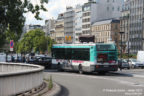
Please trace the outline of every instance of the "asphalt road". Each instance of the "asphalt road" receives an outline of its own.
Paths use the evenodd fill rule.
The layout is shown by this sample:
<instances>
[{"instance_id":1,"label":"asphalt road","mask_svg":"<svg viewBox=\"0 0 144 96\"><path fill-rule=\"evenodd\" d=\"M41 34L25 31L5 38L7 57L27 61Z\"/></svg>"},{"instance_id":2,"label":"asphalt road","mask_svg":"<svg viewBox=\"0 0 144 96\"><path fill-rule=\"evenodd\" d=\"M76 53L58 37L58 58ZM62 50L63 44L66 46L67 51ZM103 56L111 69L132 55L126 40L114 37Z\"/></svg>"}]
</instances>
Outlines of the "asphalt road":
<instances>
[{"instance_id":1,"label":"asphalt road","mask_svg":"<svg viewBox=\"0 0 144 96\"><path fill-rule=\"evenodd\" d=\"M144 70L138 69L134 70L123 70L122 72L120 71L113 73L108 73L105 75L98 75L97 73L91 74L87 74L81 75L77 73L73 72L62 72L52 71L46 70L44 74L45 78L48 78L51 74L53 79L53 80L62 86L62 89L61 96L144 96Z\"/></svg>"}]
</instances>

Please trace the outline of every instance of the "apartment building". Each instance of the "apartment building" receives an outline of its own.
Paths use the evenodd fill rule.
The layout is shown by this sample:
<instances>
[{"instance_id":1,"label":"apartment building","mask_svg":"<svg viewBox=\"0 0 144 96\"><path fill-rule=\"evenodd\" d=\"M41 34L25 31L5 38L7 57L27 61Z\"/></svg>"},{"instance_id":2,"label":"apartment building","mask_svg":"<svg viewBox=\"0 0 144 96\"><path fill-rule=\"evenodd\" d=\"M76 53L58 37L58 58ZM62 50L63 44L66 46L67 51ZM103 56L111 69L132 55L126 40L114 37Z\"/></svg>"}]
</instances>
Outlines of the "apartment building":
<instances>
[{"instance_id":1,"label":"apartment building","mask_svg":"<svg viewBox=\"0 0 144 96\"><path fill-rule=\"evenodd\" d=\"M144 38L144 30L143 32L144 27L143 26L144 22L143 18L144 14L144 0L130 0L130 30L129 28L130 32L129 34L130 46L130 53L135 54L140 50L144 50L144 40L143 42Z\"/></svg>"},{"instance_id":2,"label":"apartment building","mask_svg":"<svg viewBox=\"0 0 144 96\"><path fill-rule=\"evenodd\" d=\"M74 41L74 29L75 31L74 25L75 23L74 22L75 12L73 8L72 7L68 7L67 6L66 11L64 14L64 35L66 39L65 38L65 43L73 43ZM67 39L68 38L70 39Z\"/></svg>"},{"instance_id":3,"label":"apartment building","mask_svg":"<svg viewBox=\"0 0 144 96\"><path fill-rule=\"evenodd\" d=\"M82 34L85 35L91 35L91 29L90 28L92 27L90 27L92 23L92 21L95 21L95 17L93 16L96 16L97 12L96 14L96 9L97 5L96 2L97 1L89 0L89 2L84 4L82 7Z\"/></svg>"},{"instance_id":4,"label":"apartment building","mask_svg":"<svg viewBox=\"0 0 144 96\"><path fill-rule=\"evenodd\" d=\"M50 36L51 33L50 33L55 27L55 20L53 19L47 19L49 20L45 20L44 32L46 33L46 36Z\"/></svg>"},{"instance_id":5,"label":"apartment building","mask_svg":"<svg viewBox=\"0 0 144 96\"><path fill-rule=\"evenodd\" d=\"M50 38L55 41L56 40L56 36L55 29L51 29L50 32Z\"/></svg>"},{"instance_id":6,"label":"apartment building","mask_svg":"<svg viewBox=\"0 0 144 96\"><path fill-rule=\"evenodd\" d=\"M79 36L83 35L82 34L82 6L81 5L77 5L75 9L75 20L74 18L75 22L75 28L74 39L74 43L79 43Z\"/></svg>"},{"instance_id":7,"label":"apartment building","mask_svg":"<svg viewBox=\"0 0 144 96\"><path fill-rule=\"evenodd\" d=\"M30 30L39 29L43 30L43 26L39 25L25 25L23 29L24 32L25 30L25 33L29 32Z\"/></svg>"},{"instance_id":8,"label":"apartment building","mask_svg":"<svg viewBox=\"0 0 144 96\"><path fill-rule=\"evenodd\" d=\"M55 34L56 38L55 38L57 43L60 44L64 43L64 38L65 40L64 33L64 14L62 13L60 14L59 14L55 24Z\"/></svg>"},{"instance_id":9,"label":"apartment building","mask_svg":"<svg viewBox=\"0 0 144 96\"><path fill-rule=\"evenodd\" d=\"M94 23L102 20L106 20L114 18L118 18L119 19L121 15L121 12L122 6L124 2L124 0L89 0L89 2L84 4L82 9L83 13L82 22L82 26L83 30L82 31L84 35L89 35L93 34L91 32L90 26Z\"/></svg>"},{"instance_id":10,"label":"apartment building","mask_svg":"<svg viewBox=\"0 0 144 96\"><path fill-rule=\"evenodd\" d=\"M123 6L122 11L122 15L120 19L120 31L125 33L122 35L122 44L123 52L128 53L130 47L128 46L130 45L129 42L129 33L130 29L129 31L130 25L130 0L126 0L124 5Z\"/></svg>"},{"instance_id":11,"label":"apartment building","mask_svg":"<svg viewBox=\"0 0 144 96\"><path fill-rule=\"evenodd\" d=\"M120 34L119 35L120 29L120 20L112 19L108 20L100 21L94 23L91 28L92 30L92 35L96 36L95 37L95 42L98 43L108 43L112 42L116 43L116 44L118 47L119 49Z\"/></svg>"}]
</instances>

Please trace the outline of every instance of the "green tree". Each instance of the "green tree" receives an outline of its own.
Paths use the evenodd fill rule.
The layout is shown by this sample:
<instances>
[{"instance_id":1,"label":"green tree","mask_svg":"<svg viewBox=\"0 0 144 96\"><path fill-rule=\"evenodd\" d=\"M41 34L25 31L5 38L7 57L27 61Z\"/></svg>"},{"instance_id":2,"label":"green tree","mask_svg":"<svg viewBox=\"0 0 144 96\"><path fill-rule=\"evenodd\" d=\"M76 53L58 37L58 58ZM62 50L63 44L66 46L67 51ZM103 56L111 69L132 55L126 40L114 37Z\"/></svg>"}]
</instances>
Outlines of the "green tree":
<instances>
[{"instance_id":1,"label":"green tree","mask_svg":"<svg viewBox=\"0 0 144 96\"><path fill-rule=\"evenodd\" d=\"M19 45L18 47L18 51L19 53L23 53L26 52L24 53L37 52L43 52L47 51L47 47L50 53L50 51L51 47L54 42L50 37L45 37L45 34L42 30L38 29L34 29L36 30L32 30L25 34L21 41L17 44Z\"/></svg>"},{"instance_id":2,"label":"green tree","mask_svg":"<svg viewBox=\"0 0 144 96\"><path fill-rule=\"evenodd\" d=\"M35 14L35 18L39 20L41 20L43 19L39 17L40 11L40 10L47 11L44 7L44 4L49 2L47 1L49 0L39 0L40 2L40 4L34 5L32 4L31 0L0 0L0 37L3 37L1 38L0 39L0 47L5 43L5 41L4 43L6 37L13 39L16 39L13 41L17 42L21 35L23 26L24 26L25 20L24 13L31 12L34 14ZM11 36L12 35L14 36Z\"/></svg>"},{"instance_id":3,"label":"green tree","mask_svg":"<svg viewBox=\"0 0 144 96\"><path fill-rule=\"evenodd\" d=\"M51 53L51 49L53 44L55 44L57 43L48 36L47 39L48 44L47 47L48 53Z\"/></svg>"}]
</instances>

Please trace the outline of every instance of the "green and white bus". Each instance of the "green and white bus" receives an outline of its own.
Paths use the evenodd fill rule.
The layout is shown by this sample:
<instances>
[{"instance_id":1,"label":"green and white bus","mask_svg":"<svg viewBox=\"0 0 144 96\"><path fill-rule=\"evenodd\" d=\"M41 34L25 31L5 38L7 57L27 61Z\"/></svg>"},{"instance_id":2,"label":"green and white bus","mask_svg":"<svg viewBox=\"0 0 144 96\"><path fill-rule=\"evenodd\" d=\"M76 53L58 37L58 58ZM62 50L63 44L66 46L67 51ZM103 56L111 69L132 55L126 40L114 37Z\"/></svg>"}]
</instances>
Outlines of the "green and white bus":
<instances>
[{"instance_id":1,"label":"green and white bus","mask_svg":"<svg viewBox=\"0 0 144 96\"><path fill-rule=\"evenodd\" d=\"M57 64L58 68L59 69L64 70L79 71L80 73L85 72L100 72L117 71L118 69L118 62L117 64L118 56L117 49L115 45L116 44L109 44L99 43L97 44L57 44L53 45L52 50L52 55L53 59L52 60L52 64Z\"/></svg>"}]
</instances>

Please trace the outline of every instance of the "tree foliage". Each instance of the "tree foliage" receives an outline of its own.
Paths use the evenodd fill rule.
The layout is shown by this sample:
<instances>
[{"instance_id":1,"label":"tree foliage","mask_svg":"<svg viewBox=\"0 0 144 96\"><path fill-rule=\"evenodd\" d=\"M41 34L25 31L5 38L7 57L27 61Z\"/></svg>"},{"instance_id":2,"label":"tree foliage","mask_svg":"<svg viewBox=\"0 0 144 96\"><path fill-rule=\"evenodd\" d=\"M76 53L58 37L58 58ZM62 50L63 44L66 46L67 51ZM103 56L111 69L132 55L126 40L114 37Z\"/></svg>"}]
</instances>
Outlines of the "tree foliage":
<instances>
[{"instance_id":1,"label":"tree foliage","mask_svg":"<svg viewBox=\"0 0 144 96\"><path fill-rule=\"evenodd\" d=\"M33 5L31 1L32 0L0 0L0 37L4 37L2 38L0 38L0 47L4 42L6 40L4 40L6 37L10 38L15 39L15 42L17 42L20 37L25 21L24 13L31 12L34 14L35 14L35 18L39 20L43 19L39 17L40 11L40 10L47 11L44 7L44 4L49 2L47 1L49 0L40 0L40 5L36 4L38 5ZM10 36L12 35L15 37L11 38L13 37L7 37Z\"/></svg>"},{"instance_id":2,"label":"tree foliage","mask_svg":"<svg viewBox=\"0 0 144 96\"><path fill-rule=\"evenodd\" d=\"M38 52L45 52L47 49L48 47L49 52L51 47L53 43L53 42L49 37L45 37L45 34L42 30L38 29L34 29L36 30L32 30L25 34L21 41L19 42L18 51L19 53L23 53Z\"/></svg>"}]
</instances>

